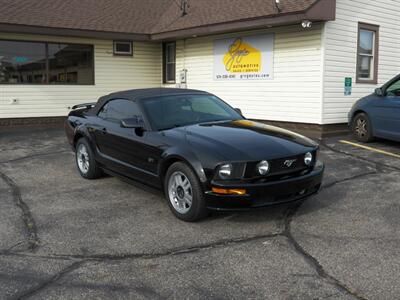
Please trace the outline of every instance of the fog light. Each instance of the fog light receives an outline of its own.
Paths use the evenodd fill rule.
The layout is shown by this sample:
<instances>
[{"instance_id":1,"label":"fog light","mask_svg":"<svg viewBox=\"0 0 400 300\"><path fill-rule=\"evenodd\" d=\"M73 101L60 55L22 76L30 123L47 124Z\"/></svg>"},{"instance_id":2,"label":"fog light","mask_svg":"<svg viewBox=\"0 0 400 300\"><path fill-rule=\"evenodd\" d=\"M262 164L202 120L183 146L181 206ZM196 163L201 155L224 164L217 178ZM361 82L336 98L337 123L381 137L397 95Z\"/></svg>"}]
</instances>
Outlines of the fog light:
<instances>
[{"instance_id":1,"label":"fog light","mask_svg":"<svg viewBox=\"0 0 400 300\"><path fill-rule=\"evenodd\" d=\"M225 164L220 167L218 173L220 178L225 179L230 178L232 174L232 170L233 168L231 164Z\"/></svg>"},{"instance_id":2,"label":"fog light","mask_svg":"<svg viewBox=\"0 0 400 300\"><path fill-rule=\"evenodd\" d=\"M212 190L212 192L216 194L229 195L244 195L246 194L246 190L244 189L225 189L213 187Z\"/></svg>"},{"instance_id":3,"label":"fog light","mask_svg":"<svg viewBox=\"0 0 400 300\"><path fill-rule=\"evenodd\" d=\"M309 152L305 154L304 161L305 165L310 166L313 160L313 156L312 153Z\"/></svg>"},{"instance_id":4,"label":"fog light","mask_svg":"<svg viewBox=\"0 0 400 300\"><path fill-rule=\"evenodd\" d=\"M259 163L258 162L257 169L259 174L261 175L265 175L269 172L270 168L270 166L268 162L269 161L264 160Z\"/></svg>"}]
</instances>

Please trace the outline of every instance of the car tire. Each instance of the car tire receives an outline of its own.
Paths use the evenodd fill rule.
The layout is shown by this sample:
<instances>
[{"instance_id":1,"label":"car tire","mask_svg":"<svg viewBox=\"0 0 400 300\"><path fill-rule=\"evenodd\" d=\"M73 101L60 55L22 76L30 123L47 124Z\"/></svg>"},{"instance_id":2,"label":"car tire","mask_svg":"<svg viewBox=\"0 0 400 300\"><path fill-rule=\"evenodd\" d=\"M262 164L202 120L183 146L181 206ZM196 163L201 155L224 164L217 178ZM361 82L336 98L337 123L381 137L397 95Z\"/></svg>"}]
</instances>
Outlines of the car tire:
<instances>
[{"instance_id":1,"label":"car tire","mask_svg":"<svg viewBox=\"0 0 400 300\"><path fill-rule=\"evenodd\" d=\"M363 113L359 113L353 118L352 125L352 131L353 135L358 141L366 143L371 142L372 142L374 138L373 135L373 129L372 124L367 114Z\"/></svg>"},{"instance_id":2,"label":"car tire","mask_svg":"<svg viewBox=\"0 0 400 300\"><path fill-rule=\"evenodd\" d=\"M170 209L177 218L187 222L194 222L206 217L208 213L205 202L204 193L197 175L195 173L186 163L180 162L176 162L170 166L166 173L164 185L165 193Z\"/></svg>"},{"instance_id":3,"label":"car tire","mask_svg":"<svg viewBox=\"0 0 400 300\"><path fill-rule=\"evenodd\" d=\"M102 176L103 172L94 158L94 154L86 138L80 138L76 144L75 159L78 170L81 176L86 179L96 179Z\"/></svg>"}]
</instances>

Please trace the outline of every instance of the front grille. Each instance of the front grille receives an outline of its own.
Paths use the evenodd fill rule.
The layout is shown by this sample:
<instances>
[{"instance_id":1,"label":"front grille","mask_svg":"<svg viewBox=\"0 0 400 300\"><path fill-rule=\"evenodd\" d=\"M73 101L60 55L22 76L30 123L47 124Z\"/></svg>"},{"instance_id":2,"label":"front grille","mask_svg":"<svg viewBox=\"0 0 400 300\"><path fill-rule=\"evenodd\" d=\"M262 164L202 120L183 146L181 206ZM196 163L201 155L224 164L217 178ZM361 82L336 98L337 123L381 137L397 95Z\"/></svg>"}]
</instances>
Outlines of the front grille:
<instances>
[{"instance_id":1,"label":"front grille","mask_svg":"<svg viewBox=\"0 0 400 300\"><path fill-rule=\"evenodd\" d=\"M248 179L254 178L255 179L266 179L270 180L275 179L281 179L287 176L290 177L297 175L301 175L304 171L311 170L315 162L310 166L305 165L304 160L304 154L295 156L289 157L272 160L269 160L270 166L270 170L268 174L264 176L260 176L257 171L257 164L260 162L251 162L247 164L244 177ZM315 152L314 155L315 158Z\"/></svg>"},{"instance_id":2,"label":"front grille","mask_svg":"<svg viewBox=\"0 0 400 300\"><path fill-rule=\"evenodd\" d=\"M252 207L259 207L271 204L276 204L294 201L301 199L310 195L317 192L320 188L320 184L314 186L312 186L304 190L291 193L283 194L275 196L261 195L254 199L252 199L251 204Z\"/></svg>"}]
</instances>

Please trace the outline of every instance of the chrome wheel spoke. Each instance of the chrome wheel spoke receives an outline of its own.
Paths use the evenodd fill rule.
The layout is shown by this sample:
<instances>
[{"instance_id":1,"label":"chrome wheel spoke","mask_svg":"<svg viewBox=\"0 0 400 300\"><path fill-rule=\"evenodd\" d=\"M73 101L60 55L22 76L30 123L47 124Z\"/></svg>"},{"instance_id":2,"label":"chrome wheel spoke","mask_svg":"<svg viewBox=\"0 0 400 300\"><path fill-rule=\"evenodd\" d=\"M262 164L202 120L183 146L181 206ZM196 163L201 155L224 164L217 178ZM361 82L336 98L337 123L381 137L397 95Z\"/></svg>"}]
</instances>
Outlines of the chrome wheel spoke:
<instances>
[{"instance_id":1,"label":"chrome wheel spoke","mask_svg":"<svg viewBox=\"0 0 400 300\"><path fill-rule=\"evenodd\" d=\"M190 183L188 179L187 180L186 176L182 183L182 187L186 190L184 191L188 191L190 187Z\"/></svg>"},{"instance_id":2,"label":"chrome wheel spoke","mask_svg":"<svg viewBox=\"0 0 400 300\"><path fill-rule=\"evenodd\" d=\"M185 203L190 207L192 203L192 197L188 195L187 194L184 198Z\"/></svg>"},{"instance_id":3,"label":"chrome wheel spoke","mask_svg":"<svg viewBox=\"0 0 400 300\"><path fill-rule=\"evenodd\" d=\"M355 130L356 134L360 137L363 137L367 135L368 134L367 125L367 121L363 119L358 119L356 123Z\"/></svg>"},{"instance_id":4,"label":"chrome wheel spoke","mask_svg":"<svg viewBox=\"0 0 400 300\"><path fill-rule=\"evenodd\" d=\"M174 182L176 189L180 184L180 180L181 182L180 177L179 175L175 175L174 178Z\"/></svg>"}]
</instances>

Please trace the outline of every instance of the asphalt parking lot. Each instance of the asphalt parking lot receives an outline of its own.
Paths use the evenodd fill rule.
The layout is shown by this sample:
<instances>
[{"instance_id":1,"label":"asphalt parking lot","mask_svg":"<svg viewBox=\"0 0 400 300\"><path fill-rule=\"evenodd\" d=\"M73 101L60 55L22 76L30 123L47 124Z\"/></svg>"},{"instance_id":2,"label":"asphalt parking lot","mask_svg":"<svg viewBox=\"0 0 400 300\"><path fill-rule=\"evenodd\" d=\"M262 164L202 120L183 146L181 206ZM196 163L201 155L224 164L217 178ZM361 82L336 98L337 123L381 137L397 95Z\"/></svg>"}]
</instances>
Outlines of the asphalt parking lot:
<instances>
[{"instance_id":1,"label":"asphalt parking lot","mask_svg":"<svg viewBox=\"0 0 400 300\"><path fill-rule=\"evenodd\" d=\"M333 138L322 141L321 156L328 166L321 193L299 203L244 213L214 213L202 222L190 224L179 221L170 212L160 193L145 187L133 186L111 177L92 181L82 180L76 169L73 155L61 130L39 130L31 132L19 131L0 133L0 299L117 299L210 299L394 299L400 296L400 183L400 144L381 140L368 145L374 149L369 150L341 142L352 141L350 137ZM383 150L385 154L372 151Z\"/></svg>"}]
</instances>

